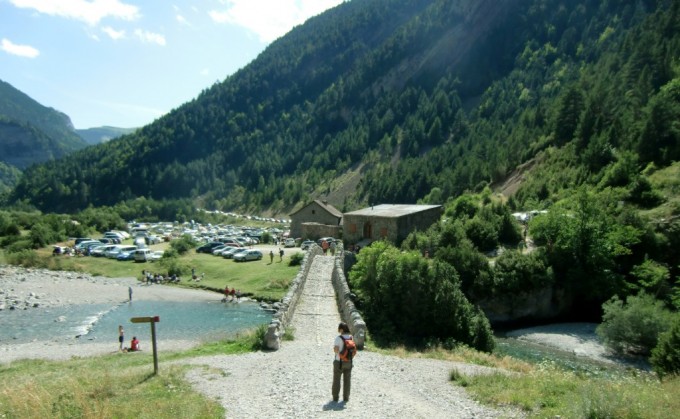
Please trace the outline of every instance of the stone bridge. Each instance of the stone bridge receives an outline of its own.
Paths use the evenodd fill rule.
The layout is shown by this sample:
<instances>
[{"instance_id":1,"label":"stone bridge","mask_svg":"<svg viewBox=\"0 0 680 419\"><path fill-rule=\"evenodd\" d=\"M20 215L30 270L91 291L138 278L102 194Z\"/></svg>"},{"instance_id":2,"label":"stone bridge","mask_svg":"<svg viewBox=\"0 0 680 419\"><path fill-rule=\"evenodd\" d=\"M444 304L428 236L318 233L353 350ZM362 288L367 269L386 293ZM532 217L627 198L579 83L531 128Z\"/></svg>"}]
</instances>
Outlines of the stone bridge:
<instances>
[{"instance_id":1,"label":"stone bridge","mask_svg":"<svg viewBox=\"0 0 680 419\"><path fill-rule=\"evenodd\" d=\"M313 245L306 253L300 270L291 284L288 292L282 300L280 307L274 315L269 325L265 338L267 347L273 350L278 350L287 327L289 326L301 300L305 300L304 315L315 316L324 319L324 323L331 324L340 319L348 324L358 347L363 349L366 336L366 325L350 297L350 292L345 273L345 253L342 244L338 246L334 255L324 256L320 246ZM328 327L338 327L336 323Z\"/></svg>"}]
</instances>

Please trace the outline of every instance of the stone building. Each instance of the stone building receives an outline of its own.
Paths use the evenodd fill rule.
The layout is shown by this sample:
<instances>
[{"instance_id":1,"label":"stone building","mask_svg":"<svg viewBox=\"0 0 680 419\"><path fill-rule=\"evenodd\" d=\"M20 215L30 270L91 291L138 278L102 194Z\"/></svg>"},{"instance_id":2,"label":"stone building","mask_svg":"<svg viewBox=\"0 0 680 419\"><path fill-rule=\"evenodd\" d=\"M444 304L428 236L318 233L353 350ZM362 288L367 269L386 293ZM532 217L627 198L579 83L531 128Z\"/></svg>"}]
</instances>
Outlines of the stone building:
<instances>
[{"instance_id":1,"label":"stone building","mask_svg":"<svg viewBox=\"0 0 680 419\"><path fill-rule=\"evenodd\" d=\"M366 241L370 242L385 239L398 246L414 230L424 231L440 219L444 208L440 205L404 205L382 204L347 213L345 213L343 221L344 227L343 239L346 244L355 244Z\"/></svg>"},{"instance_id":2,"label":"stone building","mask_svg":"<svg viewBox=\"0 0 680 419\"><path fill-rule=\"evenodd\" d=\"M339 238L342 226L343 214L326 201L315 200L290 215L291 222L290 231L290 237L308 239L317 239L323 237L334 237Z\"/></svg>"}]
</instances>

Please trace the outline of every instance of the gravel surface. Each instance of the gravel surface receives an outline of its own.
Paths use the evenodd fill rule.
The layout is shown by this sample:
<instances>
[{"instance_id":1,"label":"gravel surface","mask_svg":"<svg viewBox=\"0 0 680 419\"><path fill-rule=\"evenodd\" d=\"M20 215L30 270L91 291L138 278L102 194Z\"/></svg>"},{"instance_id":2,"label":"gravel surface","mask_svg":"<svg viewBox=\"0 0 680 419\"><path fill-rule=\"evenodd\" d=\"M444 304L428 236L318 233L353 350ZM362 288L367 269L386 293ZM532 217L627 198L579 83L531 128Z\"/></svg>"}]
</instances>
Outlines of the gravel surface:
<instances>
[{"instance_id":1,"label":"gravel surface","mask_svg":"<svg viewBox=\"0 0 680 419\"><path fill-rule=\"evenodd\" d=\"M228 418L299 418L340 417L348 414L364 417L384 418L393 417L424 418L477 418L522 417L521 412L514 410L497 410L483 406L471 399L463 389L449 382L449 371L456 369L467 374L493 373L492 369L461 363L417 358L403 359L361 350L355 359L352 375L352 390L349 402L332 403L331 392L333 351L332 345L340 319L330 279L333 258L315 257L301 299L293 319L294 341L284 341L279 351L191 358L180 362L197 366L187 374L187 378L198 391L219 401L226 408Z\"/></svg>"}]
</instances>

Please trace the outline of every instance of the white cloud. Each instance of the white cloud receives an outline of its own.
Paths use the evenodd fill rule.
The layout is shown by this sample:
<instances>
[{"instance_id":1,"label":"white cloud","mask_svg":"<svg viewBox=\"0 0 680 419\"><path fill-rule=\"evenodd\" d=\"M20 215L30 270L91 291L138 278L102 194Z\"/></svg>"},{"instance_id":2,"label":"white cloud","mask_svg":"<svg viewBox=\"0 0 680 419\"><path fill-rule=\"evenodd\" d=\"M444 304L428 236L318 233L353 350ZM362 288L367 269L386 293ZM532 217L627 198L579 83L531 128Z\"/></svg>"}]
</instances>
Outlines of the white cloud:
<instances>
[{"instance_id":1,"label":"white cloud","mask_svg":"<svg viewBox=\"0 0 680 419\"><path fill-rule=\"evenodd\" d=\"M189 25L188 21L181 14L177 14L176 17L176 19L180 24Z\"/></svg>"},{"instance_id":2,"label":"white cloud","mask_svg":"<svg viewBox=\"0 0 680 419\"><path fill-rule=\"evenodd\" d=\"M274 2L270 0L226 0L226 10L210 10L209 15L215 22L233 24L243 27L255 33L262 42L268 43L285 34L295 26L302 23L309 18L318 14L342 2L344 0L278 0Z\"/></svg>"},{"instance_id":3,"label":"white cloud","mask_svg":"<svg viewBox=\"0 0 680 419\"><path fill-rule=\"evenodd\" d=\"M140 29L136 29L134 33L138 38L144 42L151 43L155 43L162 46L166 46L166 41L163 35L146 31Z\"/></svg>"},{"instance_id":4,"label":"white cloud","mask_svg":"<svg viewBox=\"0 0 680 419\"><path fill-rule=\"evenodd\" d=\"M201 70L200 73L201 76L208 76L210 74L210 70L209 68L205 68Z\"/></svg>"},{"instance_id":5,"label":"white cloud","mask_svg":"<svg viewBox=\"0 0 680 419\"><path fill-rule=\"evenodd\" d=\"M7 39L3 38L0 45L0 49L10 54L28 58L35 58L41 53L36 48L26 45L18 45L13 43Z\"/></svg>"},{"instance_id":6,"label":"white cloud","mask_svg":"<svg viewBox=\"0 0 680 419\"><path fill-rule=\"evenodd\" d=\"M9 0L13 5L19 8L23 8L32 9L38 12L54 16L58 16L82 21L93 26L99 23L103 18L112 17L130 21L139 18L139 8L133 5L122 3L118 0L94 0L90 1L84 0Z\"/></svg>"},{"instance_id":7,"label":"white cloud","mask_svg":"<svg viewBox=\"0 0 680 419\"><path fill-rule=\"evenodd\" d=\"M118 31L108 26L102 28L102 32L106 33L111 39L116 40L125 38L125 30L120 30Z\"/></svg>"}]
</instances>

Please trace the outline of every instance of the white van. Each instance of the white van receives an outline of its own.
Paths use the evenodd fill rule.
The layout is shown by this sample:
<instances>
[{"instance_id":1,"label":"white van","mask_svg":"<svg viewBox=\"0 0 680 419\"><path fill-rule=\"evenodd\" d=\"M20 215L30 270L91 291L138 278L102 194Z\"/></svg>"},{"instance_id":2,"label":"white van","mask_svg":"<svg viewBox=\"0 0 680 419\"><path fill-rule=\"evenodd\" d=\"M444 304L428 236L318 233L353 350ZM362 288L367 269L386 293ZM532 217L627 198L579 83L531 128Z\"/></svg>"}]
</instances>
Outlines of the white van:
<instances>
[{"instance_id":1,"label":"white van","mask_svg":"<svg viewBox=\"0 0 680 419\"><path fill-rule=\"evenodd\" d=\"M145 262L150 259L152 251L150 249L146 248L141 248L143 249L139 249L135 250L134 254L134 258L135 262Z\"/></svg>"}]
</instances>

